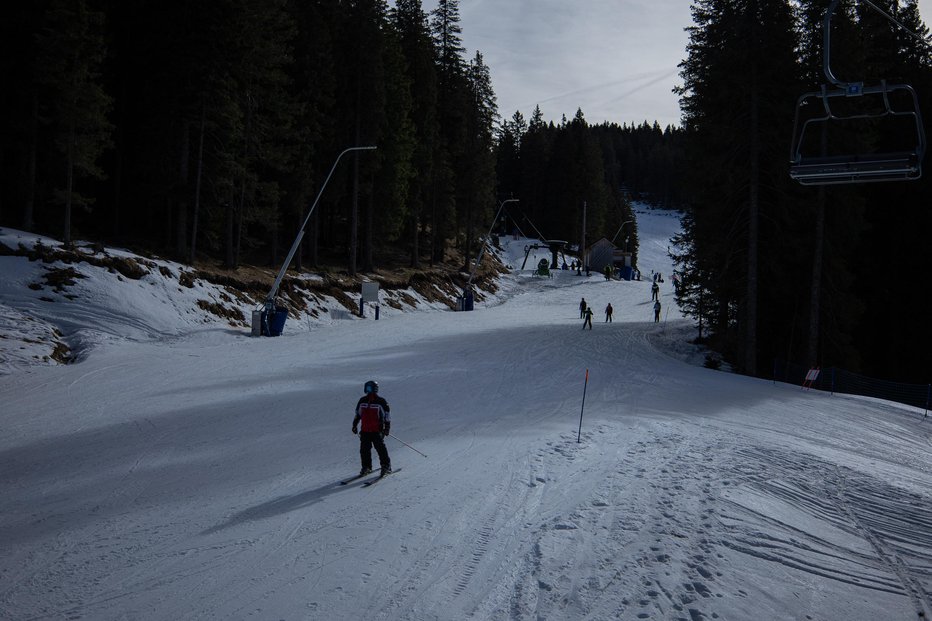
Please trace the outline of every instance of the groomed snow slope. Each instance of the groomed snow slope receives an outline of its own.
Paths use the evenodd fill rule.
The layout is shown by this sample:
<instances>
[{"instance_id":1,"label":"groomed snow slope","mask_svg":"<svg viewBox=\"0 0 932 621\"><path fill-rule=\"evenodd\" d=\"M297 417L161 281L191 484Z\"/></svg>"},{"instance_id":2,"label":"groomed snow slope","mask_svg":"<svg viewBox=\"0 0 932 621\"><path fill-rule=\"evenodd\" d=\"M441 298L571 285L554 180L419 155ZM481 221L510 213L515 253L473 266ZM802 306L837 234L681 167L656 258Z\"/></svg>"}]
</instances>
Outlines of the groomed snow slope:
<instances>
[{"instance_id":1,"label":"groomed snow slope","mask_svg":"<svg viewBox=\"0 0 932 621\"><path fill-rule=\"evenodd\" d=\"M535 278L527 270L508 277L502 296L468 314L430 310L311 327L289 324L281 338L250 338L245 330L206 328L170 338L101 340L78 365L30 367L0 377L0 619L264 619L379 620L738 619L899 620L932 614L932 434L922 412L886 402L821 393L705 369L701 354L685 344L696 332L675 310L669 277L662 288L663 322L653 323L648 282L617 282L560 271L551 279ZM366 379L377 379L392 408L393 434L428 456L387 440L396 474L369 488L337 483L359 469L358 442L350 430L354 404ZM665 212L638 211L642 272L671 272L665 248L679 221ZM582 331L577 304L584 296L596 310L593 330ZM505 254L519 267L525 240L511 241ZM589 375L580 443L577 438L586 370ZM606 324L602 310L611 301L615 322Z\"/></svg>"}]
</instances>

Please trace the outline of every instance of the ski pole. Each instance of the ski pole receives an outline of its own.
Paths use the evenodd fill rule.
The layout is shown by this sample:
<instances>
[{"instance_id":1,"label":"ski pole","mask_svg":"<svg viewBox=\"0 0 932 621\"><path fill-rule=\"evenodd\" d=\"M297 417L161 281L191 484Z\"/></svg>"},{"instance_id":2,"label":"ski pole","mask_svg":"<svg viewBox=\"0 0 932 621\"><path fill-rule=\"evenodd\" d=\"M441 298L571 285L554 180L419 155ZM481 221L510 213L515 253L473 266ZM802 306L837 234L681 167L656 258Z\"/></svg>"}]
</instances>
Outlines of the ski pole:
<instances>
[{"instance_id":1,"label":"ski pole","mask_svg":"<svg viewBox=\"0 0 932 621\"><path fill-rule=\"evenodd\" d=\"M388 435L401 443L412 450L425 457L426 459L427 455L418 450L409 444L401 440L392 434L389 433Z\"/></svg>"}]
</instances>

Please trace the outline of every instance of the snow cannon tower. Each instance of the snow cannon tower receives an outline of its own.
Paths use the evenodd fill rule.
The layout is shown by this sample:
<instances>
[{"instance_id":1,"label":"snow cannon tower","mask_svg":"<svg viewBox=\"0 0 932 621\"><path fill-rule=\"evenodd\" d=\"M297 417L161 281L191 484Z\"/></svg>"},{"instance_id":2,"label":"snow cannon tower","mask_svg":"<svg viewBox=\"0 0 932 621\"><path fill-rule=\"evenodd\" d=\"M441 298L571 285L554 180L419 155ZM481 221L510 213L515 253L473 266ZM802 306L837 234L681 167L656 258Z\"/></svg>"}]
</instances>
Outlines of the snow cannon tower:
<instances>
[{"instance_id":1,"label":"snow cannon tower","mask_svg":"<svg viewBox=\"0 0 932 621\"><path fill-rule=\"evenodd\" d=\"M552 260L550 268L552 270L560 269L560 265L558 259L558 254L563 251L568 243L567 241L559 240L546 240L545 242L549 248L552 254Z\"/></svg>"}]
</instances>

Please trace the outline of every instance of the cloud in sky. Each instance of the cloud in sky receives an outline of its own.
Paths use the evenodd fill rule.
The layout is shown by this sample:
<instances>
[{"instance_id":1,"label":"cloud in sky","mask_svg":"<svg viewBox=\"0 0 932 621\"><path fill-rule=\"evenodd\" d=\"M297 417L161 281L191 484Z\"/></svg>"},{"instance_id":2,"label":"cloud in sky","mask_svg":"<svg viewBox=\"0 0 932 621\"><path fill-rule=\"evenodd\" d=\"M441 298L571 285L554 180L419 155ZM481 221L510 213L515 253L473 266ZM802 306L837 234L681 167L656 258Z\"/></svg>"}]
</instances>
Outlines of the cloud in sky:
<instances>
[{"instance_id":1,"label":"cloud in sky","mask_svg":"<svg viewBox=\"0 0 932 621\"><path fill-rule=\"evenodd\" d=\"M571 119L580 107L589 123L608 121L627 123L658 120L662 126L679 123L678 101L671 89L680 82L677 65L684 59L687 36L684 30L691 22L689 0L591 0L582 3L557 0L461 0L459 4L463 43L469 59L479 50L490 69L501 115L509 119L517 109L527 118L539 104L546 120L559 121L564 114ZM436 7L436 0L424 0L424 10L428 12Z\"/></svg>"},{"instance_id":2,"label":"cloud in sky","mask_svg":"<svg viewBox=\"0 0 932 621\"><path fill-rule=\"evenodd\" d=\"M561 0L459 0L462 38L468 60L480 51L490 69L501 117L510 118L517 109L528 119L538 104L545 119L558 122L563 115L571 119L580 108L589 123L612 122L634 124L657 121L663 126L680 123L679 99L671 90L681 83L678 66L685 57L688 38L685 28L692 25L691 0L587 0L580 2ZM920 12L928 25L927 14L932 17L932 0L919 1ZM423 0L423 9L428 13L436 7L436 0Z\"/></svg>"}]
</instances>

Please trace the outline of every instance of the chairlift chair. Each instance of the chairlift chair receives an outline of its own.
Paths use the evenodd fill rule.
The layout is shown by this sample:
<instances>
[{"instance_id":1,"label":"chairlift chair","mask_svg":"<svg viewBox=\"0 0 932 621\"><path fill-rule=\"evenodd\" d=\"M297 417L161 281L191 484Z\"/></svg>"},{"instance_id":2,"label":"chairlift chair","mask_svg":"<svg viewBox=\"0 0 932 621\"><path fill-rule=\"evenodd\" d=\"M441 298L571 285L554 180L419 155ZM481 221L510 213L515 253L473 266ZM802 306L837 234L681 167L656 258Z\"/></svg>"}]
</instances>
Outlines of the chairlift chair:
<instances>
[{"instance_id":1,"label":"chairlift chair","mask_svg":"<svg viewBox=\"0 0 932 621\"><path fill-rule=\"evenodd\" d=\"M926 140L916 91L909 84L888 84L884 79L877 85L866 85L862 82L843 82L835 77L830 66L830 45L831 17L840 0L833 0L826 12L824 30L823 69L827 79L835 88L823 84L820 90L803 94L797 101L791 150L790 176L803 185L821 185L920 179L922 171L922 162L926 147ZM817 156L806 152L810 147L806 140L807 131L811 137L814 129L824 130L842 123L851 123L865 127L880 119L904 121L915 134L915 140L897 150L863 153L827 154L824 147ZM834 98L845 98L837 103L854 98L872 98L877 110L864 109L851 113L839 112L840 105L833 105ZM822 108L821 112L803 120L803 113L813 105ZM890 103L897 96L897 106ZM905 101L906 107L898 108Z\"/></svg>"}]
</instances>

